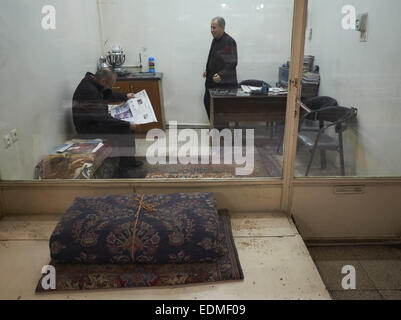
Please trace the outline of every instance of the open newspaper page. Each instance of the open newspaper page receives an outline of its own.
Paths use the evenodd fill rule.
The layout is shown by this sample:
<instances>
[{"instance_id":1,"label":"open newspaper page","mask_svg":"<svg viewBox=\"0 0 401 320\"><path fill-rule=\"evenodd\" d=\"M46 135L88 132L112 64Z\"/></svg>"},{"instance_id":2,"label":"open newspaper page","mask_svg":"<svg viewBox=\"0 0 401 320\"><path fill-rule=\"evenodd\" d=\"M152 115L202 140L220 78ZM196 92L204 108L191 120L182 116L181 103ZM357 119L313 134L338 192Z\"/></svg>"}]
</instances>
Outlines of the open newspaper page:
<instances>
[{"instance_id":1,"label":"open newspaper page","mask_svg":"<svg viewBox=\"0 0 401 320\"><path fill-rule=\"evenodd\" d=\"M138 93L136 93L134 98L128 100L122 105L114 106L110 106L110 113L112 117L125 121L129 122L133 122L140 125L154 122L158 122L157 121L152 105L148 96L145 90L143 90Z\"/></svg>"}]
</instances>

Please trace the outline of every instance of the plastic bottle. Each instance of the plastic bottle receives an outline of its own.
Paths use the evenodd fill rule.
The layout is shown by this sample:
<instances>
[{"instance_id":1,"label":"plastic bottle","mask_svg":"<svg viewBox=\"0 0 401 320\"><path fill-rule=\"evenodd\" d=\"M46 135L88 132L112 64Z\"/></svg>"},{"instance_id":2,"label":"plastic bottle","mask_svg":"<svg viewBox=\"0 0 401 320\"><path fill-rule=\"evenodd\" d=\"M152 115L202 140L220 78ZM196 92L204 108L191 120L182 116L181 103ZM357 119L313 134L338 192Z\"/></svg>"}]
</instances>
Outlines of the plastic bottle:
<instances>
[{"instance_id":1,"label":"plastic bottle","mask_svg":"<svg viewBox=\"0 0 401 320\"><path fill-rule=\"evenodd\" d=\"M151 73L155 73L155 61L154 57L149 57L149 72Z\"/></svg>"},{"instance_id":2,"label":"plastic bottle","mask_svg":"<svg viewBox=\"0 0 401 320\"><path fill-rule=\"evenodd\" d=\"M269 90L268 92L268 87L266 83L264 81L262 85L262 90L263 94L268 94Z\"/></svg>"},{"instance_id":3,"label":"plastic bottle","mask_svg":"<svg viewBox=\"0 0 401 320\"><path fill-rule=\"evenodd\" d=\"M142 67L141 72L145 73L149 72L148 56L147 49L146 47L142 47L141 57L142 63Z\"/></svg>"}]
</instances>

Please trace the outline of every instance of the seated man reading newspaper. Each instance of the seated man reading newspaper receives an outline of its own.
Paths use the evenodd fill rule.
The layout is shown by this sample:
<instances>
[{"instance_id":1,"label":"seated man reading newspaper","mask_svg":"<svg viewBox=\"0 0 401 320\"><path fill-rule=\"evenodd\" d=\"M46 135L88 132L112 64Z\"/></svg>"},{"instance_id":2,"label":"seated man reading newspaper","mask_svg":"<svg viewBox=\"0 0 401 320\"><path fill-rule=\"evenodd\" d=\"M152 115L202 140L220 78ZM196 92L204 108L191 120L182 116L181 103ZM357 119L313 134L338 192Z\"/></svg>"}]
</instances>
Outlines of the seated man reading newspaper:
<instances>
[{"instance_id":1,"label":"seated man reading newspaper","mask_svg":"<svg viewBox=\"0 0 401 320\"><path fill-rule=\"evenodd\" d=\"M115 72L110 69L101 69L94 75L88 72L75 90L73 97L73 104L72 109L74 125L80 139L94 139L99 138L108 140L113 147L113 153L110 157L117 157L120 159L119 178L127 178L128 170L142 165L142 162L135 159L135 141L134 130L137 124L133 122L129 122L114 118L109 114L108 105L109 102L122 102L135 97L133 93L126 94L116 93L111 90L116 80L117 76Z\"/></svg>"}]
</instances>

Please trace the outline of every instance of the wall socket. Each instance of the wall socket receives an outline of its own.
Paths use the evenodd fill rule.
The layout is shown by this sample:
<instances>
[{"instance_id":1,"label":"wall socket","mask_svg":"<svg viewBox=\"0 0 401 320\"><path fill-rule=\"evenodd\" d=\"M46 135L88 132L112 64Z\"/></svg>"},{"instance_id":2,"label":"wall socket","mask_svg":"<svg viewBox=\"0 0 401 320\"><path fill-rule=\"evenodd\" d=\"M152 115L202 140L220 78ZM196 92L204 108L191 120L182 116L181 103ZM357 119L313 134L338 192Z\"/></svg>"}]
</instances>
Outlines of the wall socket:
<instances>
[{"instance_id":1,"label":"wall socket","mask_svg":"<svg viewBox=\"0 0 401 320\"><path fill-rule=\"evenodd\" d=\"M17 129L14 129L10 131L11 138L13 143L14 143L18 140Z\"/></svg>"},{"instance_id":2,"label":"wall socket","mask_svg":"<svg viewBox=\"0 0 401 320\"><path fill-rule=\"evenodd\" d=\"M4 144L5 142L5 147L7 148L11 147L12 143L13 143L12 140L11 136L10 134L6 134L3 138Z\"/></svg>"},{"instance_id":3,"label":"wall socket","mask_svg":"<svg viewBox=\"0 0 401 320\"><path fill-rule=\"evenodd\" d=\"M18 138L17 129L13 129L3 137L3 139L5 146L6 149L10 147L12 147L10 146L18 140Z\"/></svg>"}]
</instances>

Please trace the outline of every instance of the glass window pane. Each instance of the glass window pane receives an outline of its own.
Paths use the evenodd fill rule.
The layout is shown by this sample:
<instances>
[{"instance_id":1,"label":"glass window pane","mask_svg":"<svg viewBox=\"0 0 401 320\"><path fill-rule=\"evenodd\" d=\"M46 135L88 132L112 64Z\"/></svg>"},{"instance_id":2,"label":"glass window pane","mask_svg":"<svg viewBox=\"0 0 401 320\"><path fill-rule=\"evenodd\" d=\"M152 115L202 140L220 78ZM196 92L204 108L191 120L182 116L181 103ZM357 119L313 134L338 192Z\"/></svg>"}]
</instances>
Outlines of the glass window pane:
<instances>
[{"instance_id":1,"label":"glass window pane","mask_svg":"<svg viewBox=\"0 0 401 320\"><path fill-rule=\"evenodd\" d=\"M401 41L397 35L401 29L395 14L401 9L401 2L394 0L382 2L374 0L346 2L310 0L309 5L305 47L304 90L308 91L313 88L315 79L318 84L318 98L313 101L303 98L303 102L316 112L304 116L306 120L300 123L295 176L357 176L361 177L384 176L401 176L400 156L401 150L398 138L401 132L401 106L400 85L401 63L399 57L401 53ZM331 111L315 111L323 107L330 107ZM308 60L309 56L313 56L314 60Z\"/></svg>"},{"instance_id":2,"label":"glass window pane","mask_svg":"<svg viewBox=\"0 0 401 320\"><path fill-rule=\"evenodd\" d=\"M42 1L17 0L0 2L0 44L1 56L0 67L2 107L0 111L0 135L1 139L0 174L2 180L141 178L233 178L280 177L282 173L282 140L286 102L285 87L280 91L276 85L286 85L290 55L293 12L293 0L211 1L117 0L113 1L79 0L55 0L46 6ZM210 97L214 112L209 122L204 99L206 89L218 89ZM131 113L137 126L120 120ZM251 94L244 91L240 84L256 87ZM113 68L116 74L96 71L104 67ZM132 97L135 101L121 108L117 107ZM223 139L211 139L212 128ZM154 112L145 113L148 99ZM245 80L258 80L255 82L241 83ZM158 121L146 124L154 118ZM202 76L207 69L207 78ZM224 17L224 21L213 17Z\"/></svg>"}]
</instances>

